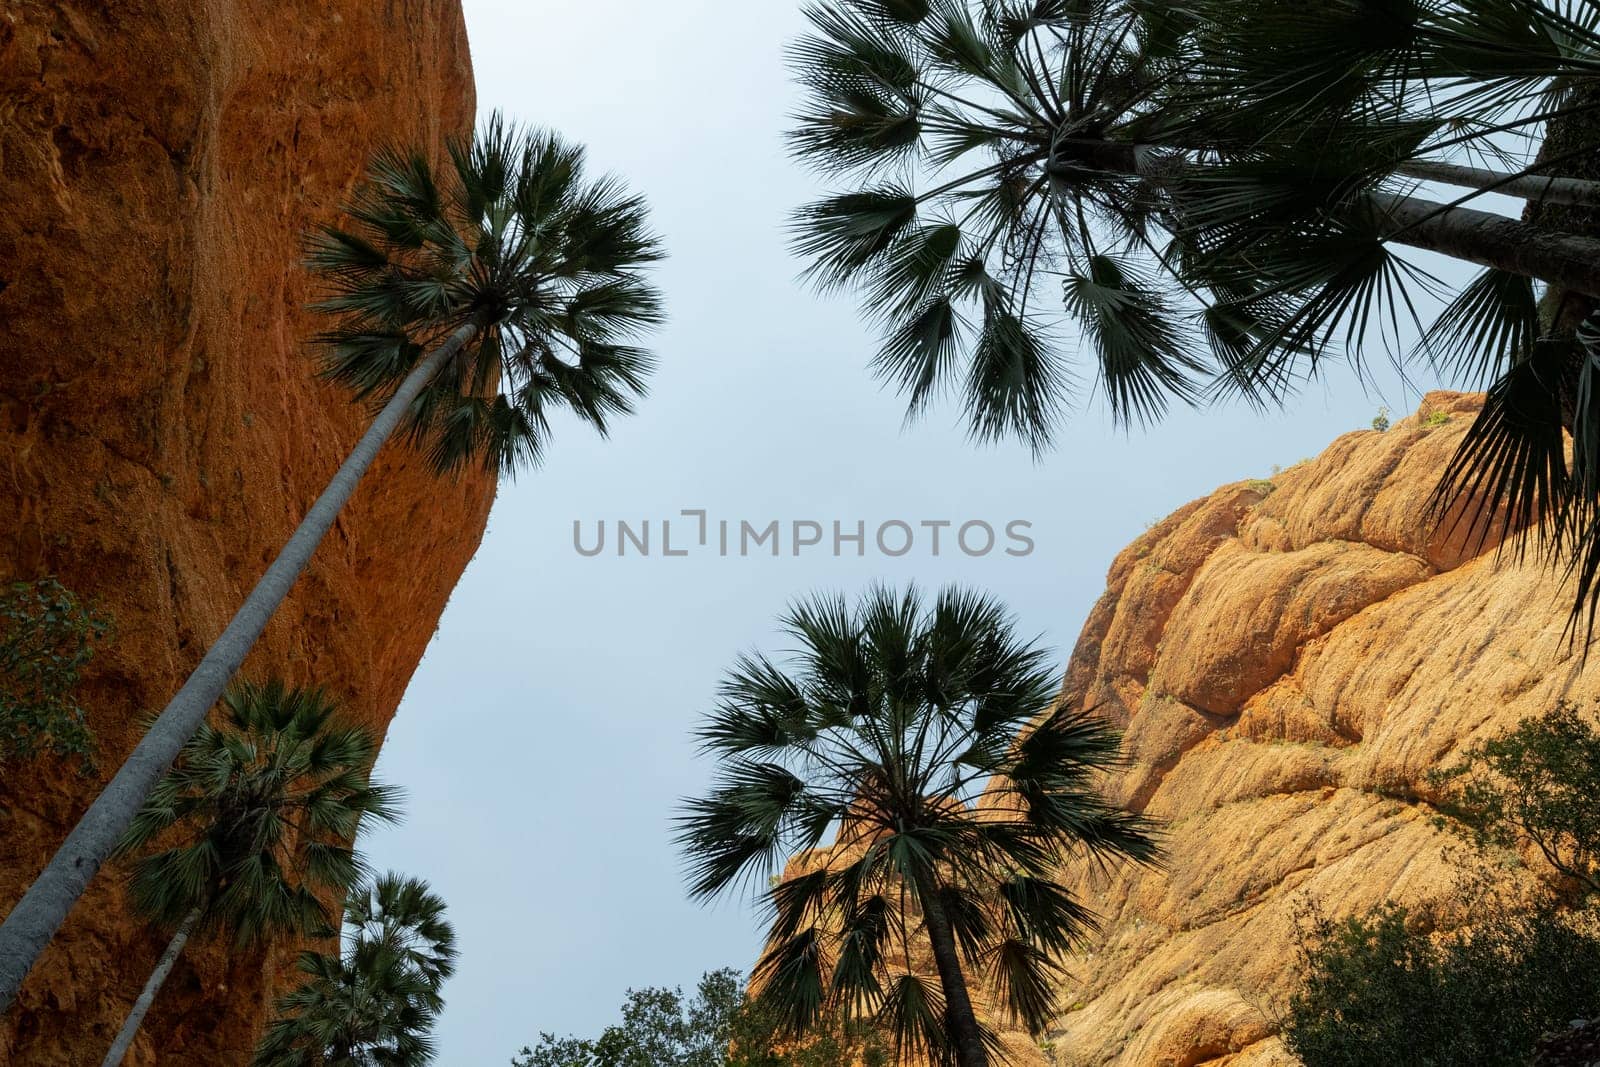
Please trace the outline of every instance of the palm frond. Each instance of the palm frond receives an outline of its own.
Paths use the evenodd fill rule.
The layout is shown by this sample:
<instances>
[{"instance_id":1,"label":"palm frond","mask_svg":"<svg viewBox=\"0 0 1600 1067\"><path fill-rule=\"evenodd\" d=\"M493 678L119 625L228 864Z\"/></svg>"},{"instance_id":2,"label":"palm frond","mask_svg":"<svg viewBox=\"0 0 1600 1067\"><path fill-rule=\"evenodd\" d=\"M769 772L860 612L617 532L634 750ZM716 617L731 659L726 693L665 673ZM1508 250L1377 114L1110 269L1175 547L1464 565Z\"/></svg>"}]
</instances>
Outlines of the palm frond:
<instances>
[{"instance_id":1,"label":"palm frond","mask_svg":"<svg viewBox=\"0 0 1600 1067\"><path fill-rule=\"evenodd\" d=\"M129 874L129 895L136 909L159 926L175 928L192 909L200 912L200 931L227 931L241 944L314 931L327 923L319 893L343 893L359 880L366 868L351 844L361 819L393 820L397 811L394 791L368 781L376 744L364 730L340 723L335 703L321 690L290 688L275 678L263 684L238 683L225 695L223 720L200 729L133 820L121 843L122 854L135 856Z\"/></svg>"},{"instance_id":2,"label":"palm frond","mask_svg":"<svg viewBox=\"0 0 1600 1067\"><path fill-rule=\"evenodd\" d=\"M990 983L1011 1017L1032 1034L1041 1034L1057 1014L1058 992L1065 977L1065 969L1053 956L1027 941L1013 938L1000 941L990 952Z\"/></svg>"},{"instance_id":3,"label":"palm frond","mask_svg":"<svg viewBox=\"0 0 1600 1067\"><path fill-rule=\"evenodd\" d=\"M451 141L446 168L414 152L379 152L348 208L349 225L325 227L308 242L307 261L327 292L313 307L335 321L318 339L325 374L369 402L382 403L424 355L466 324L478 330L454 360L442 367L408 415L408 431L441 473L456 473L477 464L492 473L510 473L541 461L551 411L561 407L604 434L612 417L630 413L645 389L655 361L630 343L659 326L664 316L660 295L644 278L644 271L663 256L660 241L649 228L646 204L613 178L586 179L583 150L545 131L518 129L495 114L471 138Z\"/></svg>"},{"instance_id":4,"label":"palm frond","mask_svg":"<svg viewBox=\"0 0 1600 1067\"><path fill-rule=\"evenodd\" d=\"M1479 551L1493 537L1502 542L1518 530L1555 529L1568 499L1568 475L1563 428L1562 379L1567 367L1564 347L1540 343L1521 361L1513 364L1488 390L1483 406L1445 470L1431 504L1436 517L1452 516L1445 531L1452 534L1464 521L1472 545ZM1516 550L1520 555L1528 542L1516 541Z\"/></svg>"},{"instance_id":5,"label":"palm frond","mask_svg":"<svg viewBox=\"0 0 1600 1067\"><path fill-rule=\"evenodd\" d=\"M953 1063L953 1048L944 1026L944 996L930 980L914 974L902 973L893 976L874 1021L892 1036L895 1042L897 1058L900 1062L913 1062L924 1059L936 1064Z\"/></svg>"},{"instance_id":6,"label":"palm frond","mask_svg":"<svg viewBox=\"0 0 1600 1067\"><path fill-rule=\"evenodd\" d=\"M1098 357L1101 376L1113 414L1123 420L1153 420L1162 414L1173 397L1193 404L1200 395L1196 380L1208 367L1187 351L1179 318L1152 281L1107 255L1090 256L1086 273L1070 273L1063 282L1066 302L1082 325Z\"/></svg>"},{"instance_id":7,"label":"palm frond","mask_svg":"<svg viewBox=\"0 0 1600 1067\"><path fill-rule=\"evenodd\" d=\"M1541 331L1537 299L1531 279L1489 268L1475 276L1439 315L1418 342L1417 350L1442 368L1467 381L1476 382L1499 377L1508 367L1527 358Z\"/></svg>"}]
</instances>

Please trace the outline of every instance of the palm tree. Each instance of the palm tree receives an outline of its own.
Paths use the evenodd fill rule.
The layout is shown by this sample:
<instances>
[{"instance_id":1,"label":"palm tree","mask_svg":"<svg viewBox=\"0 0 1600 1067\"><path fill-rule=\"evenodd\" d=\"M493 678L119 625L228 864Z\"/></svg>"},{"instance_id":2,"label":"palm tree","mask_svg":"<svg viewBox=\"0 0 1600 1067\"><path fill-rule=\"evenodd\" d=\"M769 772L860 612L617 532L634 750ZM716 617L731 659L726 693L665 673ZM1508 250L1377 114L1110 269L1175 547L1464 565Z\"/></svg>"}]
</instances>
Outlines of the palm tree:
<instances>
[{"instance_id":1,"label":"palm tree","mask_svg":"<svg viewBox=\"0 0 1600 1067\"><path fill-rule=\"evenodd\" d=\"M1600 79L1600 32L1565 16L1539 0L1334 0L1311 13L1290 0L1169 5L1140 0L828 0L807 8L814 30L792 49L796 74L808 93L791 140L800 160L850 188L801 209L796 242L818 284L858 288L886 330L877 368L907 391L914 412L959 376L975 435L1048 443L1069 379L1052 331L1062 317L1073 320L1094 352L1110 406L1122 417L1157 415L1171 396L1195 400L1201 379L1221 368L1235 373L1272 353L1303 354L1407 274L1387 247L1395 242L1487 264L1499 272L1600 296L1600 241L1399 194L1396 178L1458 183L1546 203L1600 205L1600 182L1532 176L1532 165L1504 173L1449 161L1491 138L1600 101L1573 101L1577 87ZM1403 13L1375 40L1372 14L1379 8ZM1247 270L1244 249L1290 260ZM1360 85L1341 96L1328 89L1336 71ZM1524 39L1506 39L1505 21L1526 23Z\"/></svg>"},{"instance_id":2,"label":"palm tree","mask_svg":"<svg viewBox=\"0 0 1600 1067\"><path fill-rule=\"evenodd\" d=\"M132 854L160 841L168 845L135 861L129 883L135 909L157 926L176 931L103 1061L103 1067L121 1064L148 1010L192 934L227 931L240 948L285 936L314 934L330 927L324 896L345 894L359 879L364 865L351 846L362 819L394 820L396 792L368 780L377 747L366 730L339 722L335 704L319 690L292 689L275 679L261 686L243 683L229 689L220 725L205 724L184 748L174 769L159 783L123 837L122 849Z\"/></svg>"},{"instance_id":3,"label":"palm tree","mask_svg":"<svg viewBox=\"0 0 1600 1067\"><path fill-rule=\"evenodd\" d=\"M974 593L951 588L926 605L915 588L900 595L878 588L853 611L842 598L818 597L791 607L781 624L797 648L785 665L758 654L742 657L721 687L719 704L697 735L705 750L722 762L710 793L687 804L678 824L694 898L710 898L777 871L784 857L817 849L836 827L847 858L783 881L763 896L770 923L767 949L753 977L761 998L797 1037L824 1017L868 1017L896 1037L901 1051L967 1067L988 1064L992 1039L973 1005L968 975L984 971L1003 1008L1034 1033L1052 1018L1060 955L1094 928L1095 918L1056 878L1073 858L1156 862L1151 824L1106 802L1094 789L1094 775L1119 762L1119 737L1103 719L1057 702L1058 674L1041 648L1017 639L1014 620L997 602ZM909 967L913 945L925 936L939 975L936 989Z\"/></svg>"},{"instance_id":4,"label":"palm tree","mask_svg":"<svg viewBox=\"0 0 1600 1067\"><path fill-rule=\"evenodd\" d=\"M824 0L807 8L813 30L793 47L793 67L807 94L791 138L797 157L843 188L799 211L795 241L819 286L857 290L884 334L875 369L901 389L917 415L946 387L961 392L971 432L983 441L1011 435L1046 449L1069 401L1074 378L1061 335L1077 332L1113 412L1122 422L1158 417L1173 399L1194 403L1231 391L1258 402L1281 402L1330 349L1383 340L1396 358L1415 358L1495 381L1484 416L1441 489L1440 508L1482 489L1472 522L1507 502L1506 514L1547 519L1558 557L1580 560L1580 604L1593 599L1600 570L1600 429L1590 430L1570 470L1562 456L1561 431L1600 426L1600 389L1589 383L1598 362L1571 335L1600 300L1600 241L1590 235L1600 197L1600 137L1600 8L1587 0L1197 0ZM1397 337L1435 281L1402 253L1405 248L1438 252L1485 268L1403 354ZM1527 221L1467 206L1491 191L1527 201ZM1440 202L1417 195L1419 182L1462 186L1463 196ZM1587 179L1552 176L1577 163L1592 164ZM1543 129L1571 134L1541 147Z\"/></svg>"},{"instance_id":5,"label":"palm tree","mask_svg":"<svg viewBox=\"0 0 1600 1067\"><path fill-rule=\"evenodd\" d=\"M321 307L337 324L320 338L327 374L382 407L355 448L233 619L0 928L0 1012L9 1006L19 986L155 784L218 699L385 442L403 425L443 473L475 462L498 474L538 462L555 414L563 408L602 433L644 393L653 358L631 342L662 319L661 299L641 273L663 253L647 225L645 203L612 179L586 180L583 151L550 133L516 130L494 117L469 142L452 144L449 166L438 172L421 154L380 152L349 209L350 228L327 227L312 243L310 265L331 289Z\"/></svg>"},{"instance_id":6,"label":"palm tree","mask_svg":"<svg viewBox=\"0 0 1600 1067\"><path fill-rule=\"evenodd\" d=\"M453 930L444 918L445 904L424 882L390 873L347 902L343 953L303 953L298 966L308 980L277 1002L278 1016L261 1042L252 1062L254 1067L410 1067L430 1062L434 1053L429 1033L443 1006L441 985L453 972L456 955Z\"/></svg>"}]
</instances>

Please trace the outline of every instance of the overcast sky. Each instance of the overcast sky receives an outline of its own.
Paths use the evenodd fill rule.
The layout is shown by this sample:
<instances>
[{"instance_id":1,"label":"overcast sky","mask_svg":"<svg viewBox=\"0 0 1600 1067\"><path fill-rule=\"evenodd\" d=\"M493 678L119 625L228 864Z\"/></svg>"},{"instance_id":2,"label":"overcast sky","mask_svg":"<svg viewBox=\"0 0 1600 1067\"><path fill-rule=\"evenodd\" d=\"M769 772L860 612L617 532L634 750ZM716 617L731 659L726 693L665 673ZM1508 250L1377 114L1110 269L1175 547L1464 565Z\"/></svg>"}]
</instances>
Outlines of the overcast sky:
<instances>
[{"instance_id":1,"label":"overcast sky","mask_svg":"<svg viewBox=\"0 0 1600 1067\"><path fill-rule=\"evenodd\" d=\"M905 429L901 403L867 373L874 340L847 298L820 298L800 286L783 238L786 215L816 188L786 157L781 136L794 99L781 54L801 23L793 0L465 0L481 108L554 128L588 146L596 169L616 171L648 196L672 257L659 273L672 319L655 344L662 365L644 409L603 443L575 425L558 426L545 467L503 487L479 555L467 570L390 731L379 773L409 791L407 822L367 842L374 863L426 878L448 901L463 956L439 1031L441 1064L503 1064L542 1030L591 1034L613 1019L627 987L686 984L723 965L748 970L761 938L749 908L735 902L707 910L686 901L669 827L676 799L702 790L711 768L695 758L687 738L736 653L773 644L772 620L792 597L819 589L858 592L874 580L975 584L1004 599L1064 661L1115 553L1153 521L1222 483L1266 474L1318 452L1338 434L1369 425L1380 403L1405 413L1420 395L1388 374L1366 390L1341 369L1281 413L1179 412L1149 431L1117 431L1100 405L1087 405L1050 455L1037 464L1021 449L970 446L951 407ZM935 558L925 537L903 558L832 556L831 523L878 525L887 520L1032 524L1033 554L968 557L945 541ZM716 553L718 522L819 521L827 532L823 547L778 557ZM592 546L598 520L653 524L652 556L581 556L572 547L575 519ZM660 523L687 508L708 511L711 546L674 559L660 556ZM677 519L674 549L697 540L696 520Z\"/></svg>"}]
</instances>

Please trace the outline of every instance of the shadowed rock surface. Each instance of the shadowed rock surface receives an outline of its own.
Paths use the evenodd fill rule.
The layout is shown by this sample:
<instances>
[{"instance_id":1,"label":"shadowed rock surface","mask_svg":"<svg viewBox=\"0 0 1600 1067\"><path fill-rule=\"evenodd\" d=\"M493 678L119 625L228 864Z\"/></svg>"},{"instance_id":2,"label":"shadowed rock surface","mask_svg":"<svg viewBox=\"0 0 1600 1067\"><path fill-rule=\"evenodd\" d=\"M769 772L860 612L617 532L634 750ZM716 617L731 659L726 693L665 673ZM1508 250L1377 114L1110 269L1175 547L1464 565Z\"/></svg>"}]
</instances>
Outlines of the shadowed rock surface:
<instances>
[{"instance_id":1,"label":"shadowed rock surface","mask_svg":"<svg viewBox=\"0 0 1600 1067\"><path fill-rule=\"evenodd\" d=\"M318 382L305 342L320 326L303 308L312 294L299 263L304 229L332 218L375 146L391 141L434 148L472 123L473 89L464 28L457 0L208 0L104 4L19 1L0 14L0 390L0 580L55 575L114 616L118 636L98 654L81 690L108 774L138 738L140 718L160 708L223 625L358 436L367 415L338 389ZM402 446L381 458L245 669L326 686L381 737L484 526L494 486L481 476L440 483ZM129 915L114 865L95 884L0 1026L0 1062L19 1065L97 1064L165 942ZM294 948L237 954L204 942L185 952L127 1062L211 1066L244 1063ZM44 761L0 768L0 910L15 901L98 787Z\"/></svg>"}]
</instances>

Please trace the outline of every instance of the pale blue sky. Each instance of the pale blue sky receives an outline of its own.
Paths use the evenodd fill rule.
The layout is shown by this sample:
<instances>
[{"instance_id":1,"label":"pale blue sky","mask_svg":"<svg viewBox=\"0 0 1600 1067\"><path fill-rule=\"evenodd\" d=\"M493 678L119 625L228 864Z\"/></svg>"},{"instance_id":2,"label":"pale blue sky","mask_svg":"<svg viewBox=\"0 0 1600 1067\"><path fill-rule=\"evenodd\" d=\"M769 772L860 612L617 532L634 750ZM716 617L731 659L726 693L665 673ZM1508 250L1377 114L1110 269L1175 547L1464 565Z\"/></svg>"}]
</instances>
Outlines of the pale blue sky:
<instances>
[{"instance_id":1,"label":"pale blue sky","mask_svg":"<svg viewBox=\"0 0 1600 1067\"><path fill-rule=\"evenodd\" d=\"M650 400L605 443L575 426L559 426L545 468L503 487L481 550L463 578L389 734L379 773L409 790L407 822L367 842L373 862L427 878L448 899L463 955L439 1032L442 1065L502 1064L541 1031L591 1033L612 1019L628 986L692 984L703 970L751 964L761 938L748 908L733 903L707 910L686 902L668 827L677 798L700 790L710 773L686 740L724 668L741 649L772 642L771 620L791 597L818 589L858 591L874 580L973 583L1001 597L1064 659L1117 551L1152 521L1213 488L1316 453L1338 434L1367 425L1382 402L1403 414L1420 395L1385 373L1380 397L1339 369L1280 414L1179 412L1151 430L1118 432L1100 405L1087 404L1050 456L1035 464L1022 449L971 447L950 407L905 430L901 403L866 372L874 340L847 299L818 297L798 286L783 234L786 214L816 188L786 157L781 137L793 100L781 53L801 22L790 0L466 0L480 103L587 143L596 168L617 171L648 196L672 257L659 274L672 319L655 344L662 362ZM899 560L843 558L815 551L798 558L580 558L571 546L573 520L670 518L686 507L737 520L1031 520L1037 548L1027 559L916 551Z\"/></svg>"}]
</instances>

